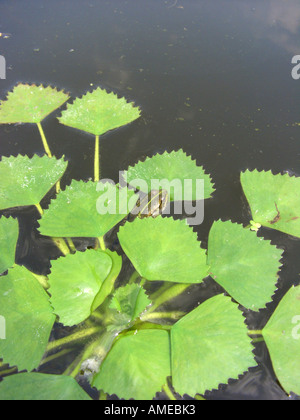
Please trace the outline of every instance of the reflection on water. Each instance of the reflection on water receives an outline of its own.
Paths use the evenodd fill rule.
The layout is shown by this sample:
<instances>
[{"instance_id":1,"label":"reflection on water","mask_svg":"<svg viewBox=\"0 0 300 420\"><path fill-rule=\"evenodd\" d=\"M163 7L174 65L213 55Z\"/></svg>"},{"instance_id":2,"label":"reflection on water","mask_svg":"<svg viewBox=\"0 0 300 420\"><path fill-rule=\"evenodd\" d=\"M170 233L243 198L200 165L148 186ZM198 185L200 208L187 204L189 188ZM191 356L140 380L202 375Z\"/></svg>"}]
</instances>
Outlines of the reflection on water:
<instances>
[{"instance_id":1,"label":"reflection on water","mask_svg":"<svg viewBox=\"0 0 300 420\"><path fill-rule=\"evenodd\" d=\"M22 2L2 0L0 4L0 32L11 36L0 36L0 55L5 56L7 63L7 80L0 80L0 99L19 81L49 84L66 89L74 98L98 86L113 90L142 108L142 118L130 126L107 134L101 144L102 168L103 177L117 181L119 172L147 156L159 152L183 149L210 173L216 188L215 196L206 202L204 224L196 229L203 246L207 246L208 233L214 220L223 219L246 224L249 220L249 210L241 189L239 178L240 171L254 168L299 174L300 102L299 83L291 78L291 57L300 53L300 2L296 0L157 0L61 1L29 0ZM92 137L59 125L55 117L59 115L60 110L44 121L44 129L52 150L57 157L65 155L70 163L62 187L73 179L87 179L91 177L94 146ZM259 342L254 350L260 365L237 381L230 381L230 385L208 395L209 398L259 398L282 399L288 398L276 381L265 345ZM299 263L300 241L279 233L264 229L261 234L285 250L284 263L274 301L259 313L246 312L247 322L251 329L263 328L282 297L292 284L299 284ZM37 234L36 212L29 209L20 219L21 233L18 262L39 273L49 273L51 260L58 256L55 248ZM42 153L40 140L36 128L29 125L16 126L0 126L0 152L2 156ZM211 281L207 281L200 287L195 287L193 297L197 304L221 290ZM65 366L59 364L45 367L57 373L64 371ZM187 293L177 305L193 305ZM64 332L58 326L53 337L60 337ZM87 242L83 247L92 245Z\"/></svg>"},{"instance_id":2,"label":"reflection on water","mask_svg":"<svg viewBox=\"0 0 300 420\"><path fill-rule=\"evenodd\" d=\"M249 22L253 31L253 35L259 39L267 39L291 53L295 54L299 53L300 42L299 41L300 17L300 4L298 0L291 0L287 1L279 0L268 0L261 2L237 2L239 7Z\"/></svg>"}]
</instances>

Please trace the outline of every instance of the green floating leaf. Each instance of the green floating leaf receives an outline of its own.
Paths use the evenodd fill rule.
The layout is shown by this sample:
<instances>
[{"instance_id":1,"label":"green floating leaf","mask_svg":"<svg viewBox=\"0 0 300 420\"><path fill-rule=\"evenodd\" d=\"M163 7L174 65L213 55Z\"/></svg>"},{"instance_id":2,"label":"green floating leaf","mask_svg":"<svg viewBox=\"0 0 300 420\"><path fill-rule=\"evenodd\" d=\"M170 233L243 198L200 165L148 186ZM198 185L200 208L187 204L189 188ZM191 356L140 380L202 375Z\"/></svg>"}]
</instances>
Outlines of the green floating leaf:
<instances>
[{"instance_id":1,"label":"green floating leaf","mask_svg":"<svg viewBox=\"0 0 300 420\"><path fill-rule=\"evenodd\" d=\"M253 349L242 314L238 309L238 305L232 302L230 298L223 295L218 295L206 301L175 324L171 330L172 375L174 389L182 395L186 394L193 396L198 393L203 394L208 390L217 389L220 384L227 383L230 378L236 379L251 367L255 365Z\"/></svg>"},{"instance_id":2,"label":"green floating leaf","mask_svg":"<svg viewBox=\"0 0 300 420\"><path fill-rule=\"evenodd\" d=\"M143 162L139 162L135 166L131 167L124 173L124 177L130 185L134 181L135 187L139 187L143 192L148 193L152 190L166 189L169 193L170 201L191 201L210 198L214 190L210 176L204 172L203 167L198 167L193 159L181 150L175 152L159 154L147 159ZM196 183L197 179L204 182L204 190L202 191L200 185ZM139 184L139 180L146 182L145 186ZM154 184L158 179L159 185Z\"/></svg>"},{"instance_id":3,"label":"green floating leaf","mask_svg":"<svg viewBox=\"0 0 300 420\"><path fill-rule=\"evenodd\" d=\"M22 206L26 206L37 205L49 191L62 177L67 167L67 163L63 159L49 158L46 156L40 157L35 155L31 159L26 156L19 155L18 157L3 157L0 163L0 177L1 181L0 198L0 210Z\"/></svg>"},{"instance_id":4,"label":"green floating leaf","mask_svg":"<svg viewBox=\"0 0 300 420\"><path fill-rule=\"evenodd\" d=\"M98 389L110 394L115 394L120 398L128 399L133 398L137 400L151 400L167 381L167 377L171 375L170 368L170 347L169 336L167 332L162 330L141 330L135 334L126 335L117 340L101 366L100 371L94 378L92 385Z\"/></svg>"},{"instance_id":5,"label":"green floating leaf","mask_svg":"<svg viewBox=\"0 0 300 420\"><path fill-rule=\"evenodd\" d=\"M4 316L6 327L6 340L0 340L0 356L4 361L12 366L16 366L21 370L26 370L30 371L38 367L46 349L49 338L55 319L47 294L39 283L27 269L18 266L8 271L8 275L1 278L0 285L0 300L1 316Z\"/></svg>"},{"instance_id":6,"label":"green floating leaf","mask_svg":"<svg viewBox=\"0 0 300 420\"><path fill-rule=\"evenodd\" d=\"M275 229L294 236L300 237L300 197L299 193L300 187L300 178L294 177L287 174L283 175L273 175L271 171L265 172L260 172L256 170L252 171L247 171L241 174L241 182L246 196L249 202L254 222L258 223L269 228Z\"/></svg>"},{"instance_id":7,"label":"green floating leaf","mask_svg":"<svg viewBox=\"0 0 300 420\"><path fill-rule=\"evenodd\" d=\"M105 253L111 258L112 262L112 266L111 270L109 274L103 283L100 290L96 296L94 300L92 305L91 312L95 311L113 291L115 282L120 273L122 266L123 261L122 257L117 254L117 252L113 252L106 248Z\"/></svg>"},{"instance_id":8,"label":"green floating leaf","mask_svg":"<svg viewBox=\"0 0 300 420\"><path fill-rule=\"evenodd\" d=\"M263 331L263 335L268 348L276 375L282 386L288 394L293 393L300 395L300 306L300 285L290 289L281 301Z\"/></svg>"},{"instance_id":9,"label":"green floating leaf","mask_svg":"<svg viewBox=\"0 0 300 420\"><path fill-rule=\"evenodd\" d=\"M141 315L151 303L144 289L140 285L136 284L129 284L124 287L118 288L113 297L110 304L109 308L114 310L118 312L117 320L123 324L128 325Z\"/></svg>"},{"instance_id":10,"label":"green floating leaf","mask_svg":"<svg viewBox=\"0 0 300 420\"><path fill-rule=\"evenodd\" d=\"M52 262L52 268L49 278L51 301L55 314L59 316L60 322L67 326L73 326L79 324L88 318L91 314L91 309L95 298L112 268L112 260L106 252L99 250L89 250L83 253L78 252L73 255L70 254L65 257Z\"/></svg>"},{"instance_id":11,"label":"green floating leaf","mask_svg":"<svg viewBox=\"0 0 300 420\"><path fill-rule=\"evenodd\" d=\"M165 218L159 217L155 219L141 219L137 218L134 222L125 224L125 226L121 227L118 235L120 243L124 251L131 261L140 275L148 280L159 280L182 283L200 283L207 276L209 267L206 264L206 251L200 248L200 244L197 239L197 234L188 226L184 220L178 220L176 221L172 218Z\"/></svg>"},{"instance_id":12,"label":"green floating leaf","mask_svg":"<svg viewBox=\"0 0 300 420\"><path fill-rule=\"evenodd\" d=\"M48 115L58 108L69 99L69 95L63 92L49 86L47 87L24 84L18 84L11 93L9 92L6 100L1 102L0 107L0 124L7 123L39 123Z\"/></svg>"},{"instance_id":13,"label":"green floating leaf","mask_svg":"<svg viewBox=\"0 0 300 420\"><path fill-rule=\"evenodd\" d=\"M256 233L244 228L240 225L229 222L218 221L214 223L209 234L208 251L208 263L211 268L212 276L216 282L220 284L234 299L246 308L256 311L261 308L265 307L266 303L271 301L272 297L275 292L282 251L278 249L262 238L257 237Z\"/></svg>"},{"instance_id":14,"label":"green floating leaf","mask_svg":"<svg viewBox=\"0 0 300 420\"><path fill-rule=\"evenodd\" d=\"M72 377L59 375L51 375L36 373L23 373L7 377L0 385L0 401L89 401L91 399Z\"/></svg>"},{"instance_id":15,"label":"green floating leaf","mask_svg":"<svg viewBox=\"0 0 300 420\"><path fill-rule=\"evenodd\" d=\"M111 130L125 125L135 120L140 117L140 109L135 107L133 103L128 103L125 98L119 98L115 93L108 93L104 89L98 88L92 92L89 92L81 98L76 98L73 104L68 104L67 108L59 119L60 123L95 135L99 136Z\"/></svg>"},{"instance_id":16,"label":"green floating leaf","mask_svg":"<svg viewBox=\"0 0 300 420\"><path fill-rule=\"evenodd\" d=\"M15 263L15 255L19 232L19 228L18 221L12 218L7 219L3 216L0 220L0 274L6 271L7 269L12 267Z\"/></svg>"},{"instance_id":17,"label":"green floating leaf","mask_svg":"<svg viewBox=\"0 0 300 420\"><path fill-rule=\"evenodd\" d=\"M82 181L73 181L71 185L58 195L57 199L52 201L48 210L46 210L40 222L40 231L42 235L56 237L102 237L125 217L134 207L137 201L138 197L133 191L126 188L121 189L116 186L109 183L99 184L91 181L86 183Z\"/></svg>"}]
</instances>

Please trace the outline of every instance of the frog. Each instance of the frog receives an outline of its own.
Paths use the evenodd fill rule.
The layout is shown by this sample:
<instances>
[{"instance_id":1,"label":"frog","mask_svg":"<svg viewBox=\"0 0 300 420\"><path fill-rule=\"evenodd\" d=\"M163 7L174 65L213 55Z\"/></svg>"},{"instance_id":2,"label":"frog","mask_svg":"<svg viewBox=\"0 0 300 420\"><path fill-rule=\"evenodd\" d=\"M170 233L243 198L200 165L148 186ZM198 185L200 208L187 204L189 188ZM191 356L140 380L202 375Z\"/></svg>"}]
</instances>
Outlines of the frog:
<instances>
[{"instance_id":1,"label":"frog","mask_svg":"<svg viewBox=\"0 0 300 420\"><path fill-rule=\"evenodd\" d=\"M169 195L167 191L162 189L163 190L152 190L149 194L139 191L135 191L139 197L135 206L131 212L116 226L115 226L111 232L111 237L114 237L113 233L126 224L126 222L132 222L137 219L151 218L156 218L163 213L167 206L169 199ZM116 241L112 243L111 247L118 247L120 242Z\"/></svg>"},{"instance_id":2,"label":"frog","mask_svg":"<svg viewBox=\"0 0 300 420\"><path fill-rule=\"evenodd\" d=\"M167 206L169 199L169 193L165 190L152 190L149 194L139 193L140 197L137 202L136 206L134 208L131 212L131 215L140 218L140 219L152 217L152 218L156 218L163 213Z\"/></svg>"}]
</instances>

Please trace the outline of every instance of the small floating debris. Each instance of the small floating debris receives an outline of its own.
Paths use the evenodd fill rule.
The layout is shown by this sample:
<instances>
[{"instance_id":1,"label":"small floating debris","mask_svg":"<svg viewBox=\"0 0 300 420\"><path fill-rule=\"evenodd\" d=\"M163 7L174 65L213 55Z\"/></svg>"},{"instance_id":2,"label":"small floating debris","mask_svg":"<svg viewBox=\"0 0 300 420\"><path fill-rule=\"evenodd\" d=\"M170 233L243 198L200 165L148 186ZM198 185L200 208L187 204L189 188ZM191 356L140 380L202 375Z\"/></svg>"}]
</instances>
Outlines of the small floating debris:
<instances>
[{"instance_id":1,"label":"small floating debris","mask_svg":"<svg viewBox=\"0 0 300 420\"><path fill-rule=\"evenodd\" d=\"M1 33L0 31L0 38L7 39L9 39L11 36L11 34L7 33Z\"/></svg>"}]
</instances>

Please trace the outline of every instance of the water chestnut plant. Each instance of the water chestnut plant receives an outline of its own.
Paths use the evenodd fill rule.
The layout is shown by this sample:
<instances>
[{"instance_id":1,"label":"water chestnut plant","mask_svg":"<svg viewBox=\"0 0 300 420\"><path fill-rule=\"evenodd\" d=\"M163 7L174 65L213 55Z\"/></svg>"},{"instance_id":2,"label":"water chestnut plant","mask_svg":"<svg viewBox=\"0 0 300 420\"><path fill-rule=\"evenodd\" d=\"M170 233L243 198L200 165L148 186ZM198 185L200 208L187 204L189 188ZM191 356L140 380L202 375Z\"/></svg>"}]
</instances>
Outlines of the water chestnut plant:
<instances>
[{"instance_id":1,"label":"water chestnut plant","mask_svg":"<svg viewBox=\"0 0 300 420\"><path fill-rule=\"evenodd\" d=\"M95 137L94 180L70 180L62 191L60 184L69 163L63 157L59 159L53 156L41 126L42 119L69 100L70 96L51 87L18 84L0 104L0 123L37 123L46 155L3 157L0 163L0 209L3 214L0 220L0 314L5 320L6 339L0 339L0 400L91 400L81 386L82 381L88 381L102 400L114 394L123 399L151 400L162 390L166 398L174 399L188 395L194 398L240 377L256 365L253 337L258 336L265 340L278 381L287 394L300 394L300 339L297 321L300 314L300 286L296 285L287 292L263 329L248 330L246 312L257 313L273 300L277 290L279 273L284 260L282 250L258 234L262 226L299 238L299 177L254 170L241 173L241 184L252 213L247 227L231 221L216 220L211 227L206 248L185 217L174 218L164 212L160 200L163 188L149 198L154 178L173 186L166 194L168 204L186 200L197 201L211 199L216 188L210 175L182 149L150 156L123 170L121 183L115 184L101 179L99 143L102 135L109 131L131 123L140 117L141 111L135 104L99 88L69 103L58 119L64 125L90 133ZM35 206L38 234L58 247L60 257L51 260L50 273L39 274L18 263L19 216L30 206ZM192 294L193 287L203 284L209 279L219 285L214 296L183 306L181 300ZM157 201L154 213L135 210L145 195L147 204ZM51 363L59 360L63 368L51 372ZM50 193L51 202L43 209L43 198ZM177 191L174 180L179 180L183 190ZM92 246L85 245L88 238Z\"/></svg>"}]
</instances>

